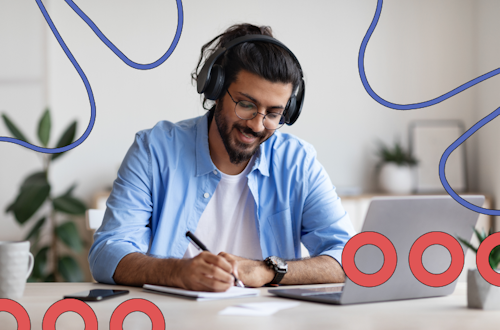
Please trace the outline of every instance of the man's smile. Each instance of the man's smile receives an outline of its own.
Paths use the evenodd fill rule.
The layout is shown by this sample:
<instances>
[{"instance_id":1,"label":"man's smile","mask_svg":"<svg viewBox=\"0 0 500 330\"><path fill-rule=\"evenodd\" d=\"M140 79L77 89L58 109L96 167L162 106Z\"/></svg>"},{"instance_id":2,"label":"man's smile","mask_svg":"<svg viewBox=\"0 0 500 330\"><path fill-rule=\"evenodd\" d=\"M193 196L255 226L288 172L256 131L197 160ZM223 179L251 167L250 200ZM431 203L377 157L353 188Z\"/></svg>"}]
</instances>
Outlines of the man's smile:
<instances>
[{"instance_id":1,"label":"man's smile","mask_svg":"<svg viewBox=\"0 0 500 330\"><path fill-rule=\"evenodd\" d=\"M237 130L240 134L239 135L239 139L243 142L247 144L251 144L255 142L257 139L258 138L254 136L249 134L244 133L243 129L239 128L237 128Z\"/></svg>"}]
</instances>

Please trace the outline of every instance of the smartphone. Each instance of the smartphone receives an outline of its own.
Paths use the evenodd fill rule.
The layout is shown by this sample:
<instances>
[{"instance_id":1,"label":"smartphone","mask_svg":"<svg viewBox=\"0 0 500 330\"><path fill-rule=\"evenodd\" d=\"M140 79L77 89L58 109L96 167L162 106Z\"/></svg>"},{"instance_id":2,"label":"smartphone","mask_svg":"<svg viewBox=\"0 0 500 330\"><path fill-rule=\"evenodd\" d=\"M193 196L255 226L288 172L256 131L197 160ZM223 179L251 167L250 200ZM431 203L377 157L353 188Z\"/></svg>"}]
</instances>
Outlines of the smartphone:
<instances>
[{"instance_id":1,"label":"smartphone","mask_svg":"<svg viewBox=\"0 0 500 330\"><path fill-rule=\"evenodd\" d=\"M119 290L99 289L92 289L94 290L89 290L71 294L64 296L64 299L71 298L80 300L85 301L98 301L111 298L117 296L127 294L129 293L129 290Z\"/></svg>"}]
</instances>

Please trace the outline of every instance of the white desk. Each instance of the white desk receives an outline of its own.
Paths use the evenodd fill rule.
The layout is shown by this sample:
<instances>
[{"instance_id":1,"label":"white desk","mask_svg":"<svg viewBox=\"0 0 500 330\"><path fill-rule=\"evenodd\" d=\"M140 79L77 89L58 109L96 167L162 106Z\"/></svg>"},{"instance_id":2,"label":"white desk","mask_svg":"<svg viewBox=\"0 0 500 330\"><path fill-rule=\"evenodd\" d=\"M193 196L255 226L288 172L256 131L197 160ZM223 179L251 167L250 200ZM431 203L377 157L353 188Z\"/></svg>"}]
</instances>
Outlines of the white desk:
<instances>
[{"instance_id":1,"label":"white desk","mask_svg":"<svg viewBox=\"0 0 500 330\"><path fill-rule=\"evenodd\" d=\"M450 329L454 330L465 329L497 329L500 325L500 311L487 311L466 309L466 283L459 283L454 294L446 297L400 301L342 306L329 305L302 301L298 307L280 311L271 316L252 317L248 316L222 316L217 313L224 308L238 303L272 301L280 299L269 295L266 288L262 288L260 297L198 302L180 298L146 292L139 288L126 287L87 283L29 283L26 288L24 296L17 301L27 310L31 320L31 329L36 330L41 329L42 320L45 312L52 304L61 299L62 295L95 288L124 288L132 291L127 295L113 298L105 301L88 303L93 309L99 321L99 329L109 329L109 320L114 310L121 302L133 298L143 298L155 303L161 310L165 319L167 330L180 329L210 329L225 330L256 329L260 330L271 329L379 329L384 330L395 329L400 330L405 329ZM70 312L61 315L56 322L56 330L84 330L83 319L75 313ZM151 322L144 313L135 312L126 317L124 323L124 330L151 330ZM4 311L0 316L0 329L5 330L16 330L17 326L14 317Z\"/></svg>"}]
</instances>

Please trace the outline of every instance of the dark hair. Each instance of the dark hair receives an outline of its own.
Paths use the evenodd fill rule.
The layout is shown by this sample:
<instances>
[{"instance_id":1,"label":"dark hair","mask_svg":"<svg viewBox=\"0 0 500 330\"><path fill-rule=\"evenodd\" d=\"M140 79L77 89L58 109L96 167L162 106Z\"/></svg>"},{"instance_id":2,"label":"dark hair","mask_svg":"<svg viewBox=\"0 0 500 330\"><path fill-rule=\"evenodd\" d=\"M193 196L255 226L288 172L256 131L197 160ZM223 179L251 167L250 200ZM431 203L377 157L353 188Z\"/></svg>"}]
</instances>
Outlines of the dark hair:
<instances>
[{"instance_id":1,"label":"dark hair","mask_svg":"<svg viewBox=\"0 0 500 330\"><path fill-rule=\"evenodd\" d=\"M225 78L223 90L221 97L224 96L227 89L235 80L237 75L242 69L250 72L272 82L292 83L294 93L302 79L301 71L298 64L288 51L277 45L267 42L245 42L234 47L225 52L216 62L224 68ZM268 26L257 26L249 24L238 24L230 27L223 33L219 35L204 45L201 49L199 61L196 68L191 75L193 84L198 78L198 71L202 68L202 63L221 47L223 47L228 43L236 38L251 34L258 34L273 37L271 28ZM203 96L202 104L205 109L208 110L214 105L206 106L210 101Z\"/></svg>"}]
</instances>

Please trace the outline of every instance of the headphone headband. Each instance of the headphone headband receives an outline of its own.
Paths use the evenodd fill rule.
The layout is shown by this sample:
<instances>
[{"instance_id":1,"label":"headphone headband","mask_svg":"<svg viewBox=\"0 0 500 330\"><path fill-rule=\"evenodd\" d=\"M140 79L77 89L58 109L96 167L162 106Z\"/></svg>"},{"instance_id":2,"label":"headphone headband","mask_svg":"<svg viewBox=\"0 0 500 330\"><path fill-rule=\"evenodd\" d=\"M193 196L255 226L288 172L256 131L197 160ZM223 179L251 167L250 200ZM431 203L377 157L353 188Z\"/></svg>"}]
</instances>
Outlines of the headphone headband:
<instances>
[{"instance_id":1,"label":"headphone headband","mask_svg":"<svg viewBox=\"0 0 500 330\"><path fill-rule=\"evenodd\" d=\"M199 94L204 93L206 98L212 100L218 99L221 93L224 82L224 71L221 66L215 63L226 51L242 43L255 41L260 42L266 42L274 44L286 50L293 58L297 64L301 75L301 81L298 90L297 95L292 95L287 104L285 111L286 121L287 125L292 125L297 119L300 114L302 107L305 91L302 69L298 60L291 50L275 38L265 35L252 34L236 38L223 47L221 47L206 60L197 78L197 90Z\"/></svg>"}]
</instances>

